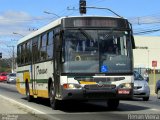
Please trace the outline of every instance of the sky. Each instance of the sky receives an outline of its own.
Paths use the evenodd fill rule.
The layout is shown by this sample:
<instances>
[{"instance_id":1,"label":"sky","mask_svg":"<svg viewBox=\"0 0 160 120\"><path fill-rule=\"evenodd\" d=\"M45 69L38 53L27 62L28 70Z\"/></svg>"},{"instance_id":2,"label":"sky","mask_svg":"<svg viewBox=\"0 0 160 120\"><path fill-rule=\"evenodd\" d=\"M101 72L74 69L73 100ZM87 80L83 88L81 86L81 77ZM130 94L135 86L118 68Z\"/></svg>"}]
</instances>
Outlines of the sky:
<instances>
[{"instance_id":1,"label":"sky","mask_svg":"<svg viewBox=\"0 0 160 120\"><path fill-rule=\"evenodd\" d=\"M0 11L0 52L2 52L3 56L3 58L7 58L12 56L13 47L11 46L15 46L15 54L16 52L16 46L17 40L26 35L56 19L57 19L57 16L79 16L79 0L0 0L0 6L1 4ZM87 6L104 7L108 8L114 11L125 18L127 18L133 25L133 30L137 33L138 33L150 30L155 30L160 29L160 0L86 0L87 4ZM85 15L92 15L111 16L115 16L114 14L106 10L88 9L87 10L87 14ZM152 35L156 36L160 36L160 31L158 32L157 32L145 34L142 35L152 36ZM48 14L44 13L44 11L48 11L49 12L53 14ZM68 10L67 8L71 9L73 10ZM18 34L13 34L13 33L17 33Z\"/></svg>"}]
</instances>

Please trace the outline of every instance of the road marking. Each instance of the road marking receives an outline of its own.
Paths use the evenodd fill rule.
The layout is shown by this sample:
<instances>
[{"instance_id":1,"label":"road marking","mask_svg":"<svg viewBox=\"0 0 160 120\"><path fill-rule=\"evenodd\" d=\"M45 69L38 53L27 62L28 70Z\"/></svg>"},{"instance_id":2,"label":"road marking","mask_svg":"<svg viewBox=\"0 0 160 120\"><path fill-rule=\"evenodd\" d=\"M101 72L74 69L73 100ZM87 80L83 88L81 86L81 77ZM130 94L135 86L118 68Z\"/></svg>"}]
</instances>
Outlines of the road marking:
<instances>
[{"instance_id":1,"label":"road marking","mask_svg":"<svg viewBox=\"0 0 160 120\"><path fill-rule=\"evenodd\" d=\"M43 116L46 119L46 118L50 120L62 120L58 118L50 115L47 115L47 113L41 111L26 105L15 100L2 95L0 95L1 98L6 100L12 102L12 103L17 105L17 104L26 109L27 108L29 110L29 112L31 112L31 113L36 115L36 114L42 114L45 115L45 116ZM46 116L46 117L45 117Z\"/></svg>"},{"instance_id":2,"label":"road marking","mask_svg":"<svg viewBox=\"0 0 160 120\"><path fill-rule=\"evenodd\" d=\"M157 109L153 109L155 108L149 110L156 111L160 111Z\"/></svg>"}]
</instances>

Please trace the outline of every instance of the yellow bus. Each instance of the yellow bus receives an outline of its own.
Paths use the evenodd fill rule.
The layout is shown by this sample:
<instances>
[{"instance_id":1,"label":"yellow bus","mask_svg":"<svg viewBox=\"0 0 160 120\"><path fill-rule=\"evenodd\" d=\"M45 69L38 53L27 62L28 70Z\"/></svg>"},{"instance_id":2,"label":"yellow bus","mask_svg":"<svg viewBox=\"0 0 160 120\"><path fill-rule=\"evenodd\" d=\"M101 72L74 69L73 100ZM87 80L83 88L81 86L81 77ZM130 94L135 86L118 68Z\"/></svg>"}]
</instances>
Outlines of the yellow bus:
<instances>
[{"instance_id":1,"label":"yellow bus","mask_svg":"<svg viewBox=\"0 0 160 120\"><path fill-rule=\"evenodd\" d=\"M126 98L131 98L133 94L133 54L131 50L135 48L131 25L126 18L115 17L93 16L81 16L79 17L63 17L56 20L34 32L26 36L19 40L17 47L17 80L16 84L18 91L22 94L26 94L28 101L38 97L49 98L52 109L58 109L61 105L61 101L70 100L106 100L108 107L115 109L119 106L119 100Z\"/></svg>"}]
</instances>

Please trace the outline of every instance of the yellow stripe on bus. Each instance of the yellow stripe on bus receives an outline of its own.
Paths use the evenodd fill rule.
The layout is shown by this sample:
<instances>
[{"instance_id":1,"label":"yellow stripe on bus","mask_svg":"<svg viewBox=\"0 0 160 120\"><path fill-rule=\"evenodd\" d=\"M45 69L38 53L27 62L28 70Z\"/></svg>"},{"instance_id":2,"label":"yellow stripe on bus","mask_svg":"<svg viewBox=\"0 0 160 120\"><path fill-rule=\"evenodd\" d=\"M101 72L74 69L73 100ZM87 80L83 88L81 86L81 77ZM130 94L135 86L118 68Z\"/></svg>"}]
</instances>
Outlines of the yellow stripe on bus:
<instances>
[{"instance_id":1,"label":"yellow stripe on bus","mask_svg":"<svg viewBox=\"0 0 160 120\"><path fill-rule=\"evenodd\" d=\"M48 98L49 98L48 94L48 90L35 90L33 91L37 94L34 94L32 89L30 89L30 95L39 97Z\"/></svg>"},{"instance_id":2,"label":"yellow stripe on bus","mask_svg":"<svg viewBox=\"0 0 160 120\"><path fill-rule=\"evenodd\" d=\"M30 81L30 73L28 72L24 72L23 75L23 80L26 81L26 80Z\"/></svg>"},{"instance_id":3,"label":"yellow stripe on bus","mask_svg":"<svg viewBox=\"0 0 160 120\"><path fill-rule=\"evenodd\" d=\"M19 93L24 94L25 94L25 89L20 87L20 81L17 77L16 83L16 87Z\"/></svg>"},{"instance_id":4,"label":"yellow stripe on bus","mask_svg":"<svg viewBox=\"0 0 160 120\"><path fill-rule=\"evenodd\" d=\"M34 96L32 95L34 95L38 97L40 97L49 98L48 91L49 90L36 90L36 93L38 94L33 94L33 90L31 88L30 90L30 95ZM26 89L21 87L20 88L20 84L19 79L17 79L16 86L17 89L19 93L20 93L25 95L26 93Z\"/></svg>"},{"instance_id":5,"label":"yellow stripe on bus","mask_svg":"<svg viewBox=\"0 0 160 120\"><path fill-rule=\"evenodd\" d=\"M49 90L38 90L38 95L36 96L40 97L49 98L48 91Z\"/></svg>"},{"instance_id":6,"label":"yellow stripe on bus","mask_svg":"<svg viewBox=\"0 0 160 120\"><path fill-rule=\"evenodd\" d=\"M30 95L34 96L32 95L34 95L38 97L49 98L48 94L48 90L37 90L37 93L39 94L33 94L33 90L31 88L30 91ZM25 88L20 88L20 85L17 85L17 88L18 92L25 95L26 93L26 92ZM19 84L18 82L17 84Z\"/></svg>"},{"instance_id":7,"label":"yellow stripe on bus","mask_svg":"<svg viewBox=\"0 0 160 120\"><path fill-rule=\"evenodd\" d=\"M92 82L84 81L80 81L80 84L98 84L96 82Z\"/></svg>"}]
</instances>

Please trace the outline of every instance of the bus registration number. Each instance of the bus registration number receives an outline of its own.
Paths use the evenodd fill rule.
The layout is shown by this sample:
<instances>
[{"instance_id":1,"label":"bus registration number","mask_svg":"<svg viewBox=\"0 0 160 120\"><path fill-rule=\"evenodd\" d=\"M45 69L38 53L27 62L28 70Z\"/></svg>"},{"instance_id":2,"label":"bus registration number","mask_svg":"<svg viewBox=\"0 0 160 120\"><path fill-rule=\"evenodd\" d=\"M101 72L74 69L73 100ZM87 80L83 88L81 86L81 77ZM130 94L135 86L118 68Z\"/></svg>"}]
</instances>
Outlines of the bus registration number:
<instances>
[{"instance_id":1,"label":"bus registration number","mask_svg":"<svg viewBox=\"0 0 160 120\"><path fill-rule=\"evenodd\" d=\"M129 94L130 92L130 90L123 89L119 89L118 92L118 94Z\"/></svg>"}]
</instances>

